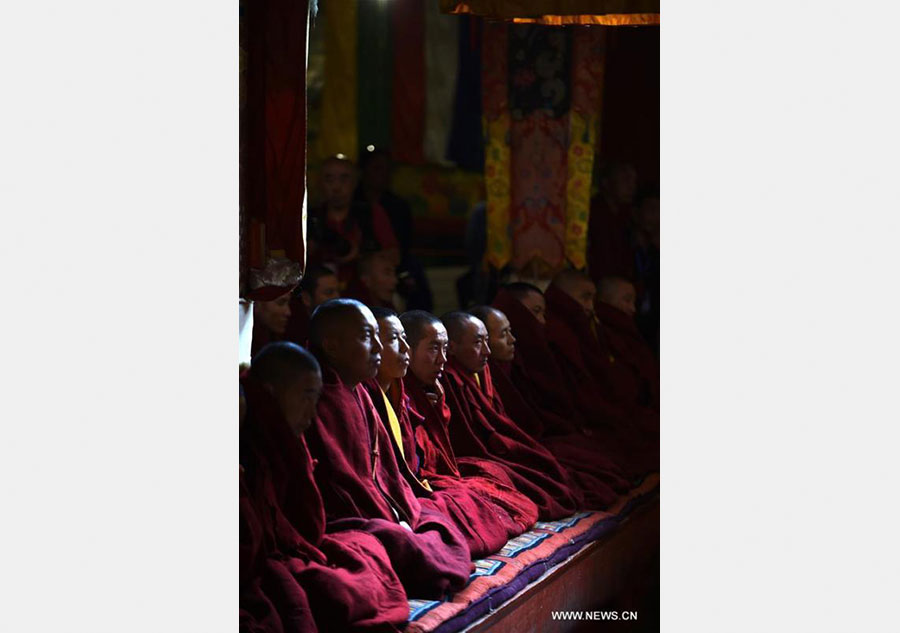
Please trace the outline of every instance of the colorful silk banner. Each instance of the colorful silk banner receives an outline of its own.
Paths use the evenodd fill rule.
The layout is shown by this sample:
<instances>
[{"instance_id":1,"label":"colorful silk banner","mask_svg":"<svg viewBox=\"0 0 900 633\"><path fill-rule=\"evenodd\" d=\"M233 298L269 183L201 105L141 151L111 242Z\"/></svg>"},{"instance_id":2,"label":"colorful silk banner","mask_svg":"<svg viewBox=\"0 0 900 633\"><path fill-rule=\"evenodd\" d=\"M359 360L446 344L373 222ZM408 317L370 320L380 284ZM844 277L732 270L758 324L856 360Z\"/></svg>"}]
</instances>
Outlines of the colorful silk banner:
<instances>
[{"instance_id":1,"label":"colorful silk banner","mask_svg":"<svg viewBox=\"0 0 900 633\"><path fill-rule=\"evenodd\" d=\"M485 23L482 44L482 82L483 116L486 140L485 157L485 182L487 205L486 209L487 227L487 262L497 268L503 268L512 258L512 244L510 228L510 120L508 90L508 27L501 23Z\"/></svg>"},{"instance_id":2,"label":"colorful silk banner","mask_svg":"<svg viewBox=\"0 0 900 633\"><path fill-rule=\"evenodd\" d=\"M602 100L605 42L605 30L597 28L582 29L574 29L574 42L572 64L572 102L569 117L569 143L567 164L565 257L577 269L585 268L586 263L587 234L591 189L591 180L596 149Z\"/></svg>"},{"instance_id":3,"label":"colorful silk banner","mask_svg":"<svg viewBox=\"0 0 900 633\"><path fill-rule=\"evenodd\" d=\"M320 7L319 19L323 21L325 46L325 79L322 95L320 136L317 157L320 159L341 152L356 159L358 149L357 100L357 0L329 0Z\"/></svg>"},{"instance_id":4,"label":"colorful silk banner","mask_svg":"<svg viewBox=\"0 0 900 633\"><path fill-rule=\"evenodd\" d=\"M542 277L550 273L542 267L559 268L564 263L565 197L567 151L567 116L570 106L571 30L542 28L530 25L514 25L509 27L509 91L511 119L510 137L511 155L511 205L510 214L513 248L512 265L518 271L526 270L529 277Z\"/></svg>"},{"instance_id":5,"label":"colorful silk banner","mask_svg":"<svg viewBox=\"0 0 900 633\"><path fill-rule=\"evenodd\" d=\"M488 262L499 268L507 264L528 277L545 279L569 263L578 268L584 267L591 179L600 111L603 64L602 30L595 27L549 27L533 24L508 24L497 22L487 24L484 37L483 98L486 139L485 173L487 193Z\"/></svg>"}]
</instances>

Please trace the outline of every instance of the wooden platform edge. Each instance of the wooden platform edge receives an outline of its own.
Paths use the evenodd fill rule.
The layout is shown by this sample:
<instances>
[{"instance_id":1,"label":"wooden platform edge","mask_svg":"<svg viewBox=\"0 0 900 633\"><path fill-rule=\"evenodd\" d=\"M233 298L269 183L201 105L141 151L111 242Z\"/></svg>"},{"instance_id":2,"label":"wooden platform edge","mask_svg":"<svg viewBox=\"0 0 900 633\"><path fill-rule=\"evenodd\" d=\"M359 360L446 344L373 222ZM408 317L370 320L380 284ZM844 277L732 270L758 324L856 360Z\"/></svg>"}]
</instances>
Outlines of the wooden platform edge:
<instances>
[{"instance_id":1,"label":"wooden platform edge","mask_svg":"<svg viewBox=\"0 0 900 633\"><path fill-rule=\"evenodd\" d=\"M563 633L574 630L580 624L576 621L556 621L552 619L552 611L568 611L591 610L607 604L618 592L636 569L641 569L659 550L659 495L655 499L637 508L614 530L600 539L587 545L531 583L495 610L463 629L463 633Z\"/></svg>"}]
</instances>

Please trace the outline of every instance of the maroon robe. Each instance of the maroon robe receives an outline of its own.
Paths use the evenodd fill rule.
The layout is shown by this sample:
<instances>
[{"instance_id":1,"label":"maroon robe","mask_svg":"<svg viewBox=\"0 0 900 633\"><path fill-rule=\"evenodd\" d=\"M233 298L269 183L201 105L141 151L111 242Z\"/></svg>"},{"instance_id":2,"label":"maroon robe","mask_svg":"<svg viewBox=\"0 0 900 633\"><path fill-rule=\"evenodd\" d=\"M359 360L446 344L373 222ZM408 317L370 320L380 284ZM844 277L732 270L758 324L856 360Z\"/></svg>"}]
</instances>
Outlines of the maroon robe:
<instances>
[{"instance_id":1,"label":"maroon robe","mask_svg":"<svg viewBox=\"0 0 900 633\"><path fill-rule=\"evenodd\" d=\"M530 433L552 452L559 462L568 468L585 493L587 502L602 503L603 487L598 489L599 496L591 494L597 478L619 493L629 489L627 474L620 469L612 446L584 433L586 423L575 406L565 378L547 341L543 325L521 302L508 292L501 290L492 305L507 316L516 338L515 356L512 362L503 362L491 359L492 375L495 389L508 414L524 429L538 427L538 433ZM540 421L531 423L531 417Z\"/></svg>"},{"instance_id":2,"label":"maroon robe","mask_svg":"<svg viewBox=\"0 0 900 633\"><path fill-rule=\"evenodd\" d=\"M612 458L606 455L607 448L592 438L580 433L552 436L540 440L540 444L546 448L569 473L572 479L584 493L585 507L592 509L604 509L610 505L623 493L631 488L629 481ZM539 415L530 405L510 377L511 363L501 363L492 359L490 365L494 389L493 398L495 408L520 424L526 420L531 427L539 425Z\"/></svg>"},{"instance_id":3,"label":"maroon robe","mask_svg":"<svg viewBox=\"0 0 900 633\"><path fill-rule=\"evenodd\" d=\"M274 342L282 340L282 337L276 334L266 326L265 326L261 320L254 315L251 343L251 359L268 343Z\"/></svg>"},{"instance_id":4,"label":"maroon robe","mask_svg":"<svg viewBox=\"0 0 900 633\"><path fill-rule=\"evenodd\" d=\"M652 409L659 410L659 364L653 351L642 336L633 317L610 305L597 301L596 313L605 333L611 352L618 362L629 369L633 374L639 388L638 401Z\"/></svg>"},{"instance_id":5,"label":"maroon robe","mask_svg":"<svg viewBox=\"0 0 900 633\"><path fill-rule=\"evenodd\" d=\"M410 595L415 598L440 598L448 591L458 590L466 584L472 568L469 551L464 538L447 517L420 503L400 471L390 441L368 394L361 384L351 389L342 382L336 371L323 363L323 391L318 406L318 415L307 435L311 452L318 461L315 476L323 497L329 530L355 528L370 532L380 539L389 555L394 568ZM400 525L400 521L407 523L411 530Z\"/></svg>"},{"instance_id":6,"label":"maroon robe","mask_svg":"<svg viewBox=\"0 0 900 633\"><path fill-rule=\"evenodd\" d=\"M283 338L285 340L295 343L304 347L308 347L309 321L309 314L306 307L301 298L297 297L293 297L290 303L291 315L289 318Z\"/></svg>"},{"instance_id":7,"label":"maroon robe","mask_svg":"<svg viewBox=\"0 0 900 633\"><path fill-rule=\"evenodd\" d=\"M410 398L409 419L416 420L411 426L417 452L415 459L407 452L407 459L410 466L417 475L427 479L432 488L439 489L461 485L476 491L504 509L516 525L515 534L510 534L510 538L517 536L531 528L538 519L538 506L526 496L516 490L509 475L505 474L499 479L474 475L462 476L447 432L451 415L443 393L439 393L436 403L429 397L423 386L415 377L408 375L403 381ZM504 470L503 466L497 462L496 469Z\"/></svg>"},{"instance_id":8,"label":"maroon robe","mask_svg":"<svg viewBox=\"0 0 900 633\"><path fill-rule=\"evenodd\" d=\"M599 323L593 323L580 304L552 284L545 293L547 305L547 324L545 329L549 346L557 359L557 364L564 374L565 384L570 386L573 401L591 432L607 446L621 468L633 477L659 470L659 453L658 412L640 405L637 400L638 387L633 375L626 367L616 362L604 340L599 337L603 334Z\"/></svg>"},{"instance_id":9,"label":"maroon robe","mask_svg":"<svg viewBox=\"0 0 900 633\"><path fill-rule=\"evenodd\" d=\"M538 437L544 437L577 433L584 428L585 422L574 403L564 375L548 342L543 324L513 295L501 289L496 296L492 306L506 314L516 339L515 356L510 368L510 377L517 384L530 405L540 413L542 422Z\"/></svg>"},{"instance_id":10,"label":"maroon robe","mask_svg":"<svg viewBox=\"0 0 900 633\"><path fill-rule=\"evenodd\" d=\"M623 206L610 199L602 192L591 201L588 232L587 264L590 274L597 284L604 276L620 276L632 282L635 277L635 270L634 256L630 239L633 212L631 206Z\"/></svg>"},{"instance_id":11,"label":"maroon robe","mask_svg":"<svg viewBox=\"0 0 900 633\"><path fill-rule=\"evenodd\" d=\"M242 527L248 527L242 537L242 585L259 591L248 595L242 591L242 629L250 631L280 631L302 633L320 631L398 631L408 617L408 605L405 593L384 548L376 538L362 531L350 530L324 535L325 519L322 499L314 480L313 463L304 440L292 435L274 398L250 377L242 380L248 403L248 417L241 434L241 456L246 468L246 493L242 498ZM260 593L278 612L280 627L260 623Z\"/></svg>"},{"instance_id":12,"label":"maroon robe","mask_svg":"<svg viewBox=\"0 0 900 633\"><path fill-rule=\"evenodd\" d=\"M434 487L429 479L427 488L405 458L410 454L410 461L416 462L416 450L410 417L416 418L416 426L421 424L421 416L410 408L409 397L405 394L402 381L395 381L395 393L397 404L393 406L401 429L401 443L405 446L402 453L390 428L386 409L379 385L374 379L366 385L385 430L390 440L398 466L423 506L429 507L449 517L465 538L473 559L483 558L500 550L510 538L520 535L525 530L515 523L506 510L460 480L435 478Z\"/></svg>"},{"instance_id":13,"label":"maroon robe","mask_svg":"<svg viewBox=\"0 0 900 633\"><path fill-rule=\"evenodd\" d=\"M240 479L239 514L240 518L239 597L239 630L243 633L282 633L284 629L276 608L262 588L262 576L266 566L267 553L264 544L264 529L262 523L258 517L242 472ZM308 630L316 631L310 613Z\"/></svg>"},{"instance_id":14,"label":"maroon robe","mask_svg":"<svg viewBox=\"0 0 900 633\"><path fill-rule=\"evenodd\" d=\"M567 472L545 448L518 427L516 423L496 408L493 401L490 369L486 367L479 375L482 387L477 383L474 375L461 368L452 357L448 362L441 380L452 422L449 426L450 441L463 475L476 474L497 478L506 483L512 480L513 486L537 504L540 520L554 520L570 515L582 507L583 499L582 493L572 482Z\"/></svg>"}]
</instances>

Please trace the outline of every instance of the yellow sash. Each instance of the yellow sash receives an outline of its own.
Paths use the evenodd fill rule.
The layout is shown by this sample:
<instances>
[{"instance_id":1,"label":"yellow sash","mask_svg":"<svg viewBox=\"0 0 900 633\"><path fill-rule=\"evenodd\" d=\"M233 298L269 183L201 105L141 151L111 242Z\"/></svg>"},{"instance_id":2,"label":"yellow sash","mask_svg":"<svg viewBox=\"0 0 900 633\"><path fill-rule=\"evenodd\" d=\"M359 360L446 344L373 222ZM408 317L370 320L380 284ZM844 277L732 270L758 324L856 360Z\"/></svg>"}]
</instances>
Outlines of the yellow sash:
<instances>
[{"instance_id":1,"label":"yellow sash","mask_svg":"<svg viewBox=\"0 0 900 633\"><path fill-rule=\"evenodd\" d=\"M405 457L403 445L402 434L398 418L386 393L381 389L387 413L389 425L401 453Z\"/></svg>"}]
</instances>

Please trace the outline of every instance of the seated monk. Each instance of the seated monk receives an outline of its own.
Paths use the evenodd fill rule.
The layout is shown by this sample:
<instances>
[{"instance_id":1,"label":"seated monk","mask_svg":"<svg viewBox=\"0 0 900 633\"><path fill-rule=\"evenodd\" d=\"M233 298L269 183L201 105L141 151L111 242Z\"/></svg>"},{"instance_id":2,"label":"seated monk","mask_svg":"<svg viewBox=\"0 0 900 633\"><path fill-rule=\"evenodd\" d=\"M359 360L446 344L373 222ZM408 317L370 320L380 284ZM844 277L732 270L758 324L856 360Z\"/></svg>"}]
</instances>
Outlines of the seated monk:
<instances>
[{"instance_id":1,"label":"seated monk","mask_svg":"<svg viewBox=\"0 0 900 633\"><path fill-rule=\"evenodd\" d=\"M497 362L498 367L508 374L511 381L533 410L539 414L543 427L540 439L562 463L570 466L568 453L578 445L582 451L606 456L621 468L623 458L617 444L603 439L591 430L594 425L586 420L596 418L597 412L592 409L582 410L578 405L580 385L571 384L571 375L562 370L548 342L545 325L546 303L542 292L537 287L520 282L503 286L495 298L493 306L503 312L517 337L512 363ZM508 407L512 404L504 392L505 383L497 380L497 388ZM493 330L489 327L489 336L494 336ZM629 469L622 469L626 476Z\"/></svg>"},{"instance_id":2,"label":"seated monk","mask_svg":"<svg viewBox=\"0 0 900 633\"><path fill-rule=\"evenodd\" d=\"M371 308L378 307L384 307L395 310L393 299L397 284L396 265L391 252L369 252L362 255L359 260L357 276L349 283L343 295L358 300Z\"/></svg>"},{"instance_id":3,"label":"seated monk","mask_svg":"<svg viewBox=\"0 0 900 633\"><path fill-rule=\"evenodd\" d=\"M515 382L511 375L516 356L516 340L509 320L503 312L489 306L479 306L468 311L486 325L491 352L489 363L494 389L492 400L496 409L506 414L543 446L565 467L584 493L586 506L596 510L606 508L616 500L619 494L630 489L629 483L613 460L605 455L604 447L580 432L545 437L545 428L559 428L563 426L555 412L536 409L522 391L527 385ZM521 373L527 375L524 366Z\"/></svg>"},{"instance_id":4,"label":"seated monk","mask_svg":"<svg viewBox=\"0 0 900 633\"><path fill-rule=\"evenodd\" d=\"M473 558L479 559L496 552L509 540L528 529L515 523L504 508L494 503L466 481L457 477L434 477L433 483L429 478L421 479L420 454L413 428L422 426L422 416L412 409L402 381L410 364L409 348L403 325L395 313L385 308L374 308L373 312L378 322L380 340L383 347L381 364L376 378L365 384L391 440L397 462L423 506L430 506L449 517L465 537ZM526 498L511 490L521 504L534 511L528 518L532 524L536 518L536 507ZM499 492L499 486L493 486L487 491L491 494Z\"/></svg>"},{"instance_id":5,"label":"seated monk","mask_svg":"<svg viewBox=\"0 0 900 633\"><path fill-rule=\"evenodd\" d=\"M655 354L638 329L635 319L636 290L632 283L620 277L604 277L599 284L597 298L595 305L596 313L608 341L611 352L616 359L631 370L639 384L639 401L642 405L658 410L659 406L659 367Z\"/></svg>"},{"instance_id":6,"label":"seated monk","mask_svg":"<svg viewBox=\"0 0 900 633\"><path fill-rule=\"evenodd\" d=\"M492 474L483 464L469 462L468 458L487 460L492 464L500 463L511 473L514 487L537 503L540 520L553 520L570 515L582 506L582 494L565 470L551 454L494 404L490 369L487 364L490 353L486 328L480 320L463 312L452 312L441 318L449 337L449 359L441 382L451 414L449 429L450 440L464 474Z\"/></svg>"},{"instance_id":7,"label":"seated monk","mask_svg":"<svg viewBox=\"0 0 900 633\"><path fill-rule=\"evenodd\" d=\"M325 520L322 499L313 477L313 465L303 435L314 414L322 382L318 364L311 354L290 342L269 344L259 352L241 383L247 399L247 421L241 425L241 630L295 632L397 630L408 618L408 602L401 584L380 541L364 531L350 530L324 535Z\"/></svg>"},{"instance_id":8,"label":"seated monk","mask_svg":"<svg viewBox=\"0 0 900 633\"><path fill-rule=\"evenodd\" d=\"M302 277L300 283L294 291L290 303L291 316L288 321L283 339L305 346L308 340L309 317L316 307L325 301L340 297L338 279L334 270L322 264L313 264L307 268Z\"/></svg>"},{"instance_id":9,"label":"seated monk","mask_svg":"<svg viewBox=\"0 0 900 633\"><path fill-rule=\"evenodd\" d=\"M515 345L510 363L498 362L498 366L509 370L510 376L534 409L541 414L542 427L539 437L565 436L575 433L585 436L585 425L577 408L573 406L572 399L564 377L550 348L545 334L546 314L546 304L542 290L526 282L515 282L504 286L496 294L493 306L504 314L515 334ZM494 341L501 333L495 333L487 323L492 352L495 346Z\"/></svg>"},{"instance_id":10,"label":"seated monk","mask_svg":"<svg viewBox=\"0 0 900 633\"><path fill-rule=\"evenodd\" d=\"M400 318L412 349L412 355L409 370L403 381L404 388L410 399L410 414L412 431L415 437L416 457L407 457L410 467L419 477L426 477L433 488L440 489L460 482L468 488L477 491L505 510L517 526L515 536L531 528L538 519L538 506L526 496L516 490L512 479L520 477L497 461L488 466L488 460L481 460L485 472L490 471L500 475L489 477L462 474L449 437L450 413L440 379L447 360L448 336L442 322L435 316L425 311L415 310L404 313ZM477 458L469 458L469 462L478 462Z\"/></svg>"},{"instance_id":11,"label":"seated monk","mask_svg":"<svg viewBox=\"0 0 900 633\"><path fill-rule=\"evenodd\" d=\"M657 471L659 466L658 412L640 405L638 401L638 384L630 370L622 364L616 362L594 313L595 285L586 274L571 269L558 274L545 293L547 307L546 326L547 341L572 391L573 400L591 431L615 450L619 464L630 476L638 476Z\"/></svg>"},{"instance_id":12,"label":"seated monk","mask_svg":"<svg viewBox=\"0 0 900 633\"><path fill-rule=\"evenodd\" d=\"M388 435L363 384L375 377L382 360L377 322L369 309L358 301L342 298L325 302L316 309L310 321L310 347L322 364L323 392L317 408L317 417L307 435L311 453L318 461L315 475L324 503L329 530L351 527L371 532L382 541L394 567L408 593L414 598L439 598L464 586L472 568L469 551L464 538L447 517L421 505L401 472Z\"/></svg>"},{"instance_id":13,"label":"seated monk","mask_svg":"<svg viewBox=\"0 0 900 633\"><path fill-rule=\"evenodd\" d=\"M250 290L245 298L253 302L253 314L254 318L251 347L251 358L269 342L284 340L288 322L291 317L291 294L300 279L300 269L298 264L283 258L269 259L263 270L252 271L250 277Z\"/></svg>"}]
</instances>

